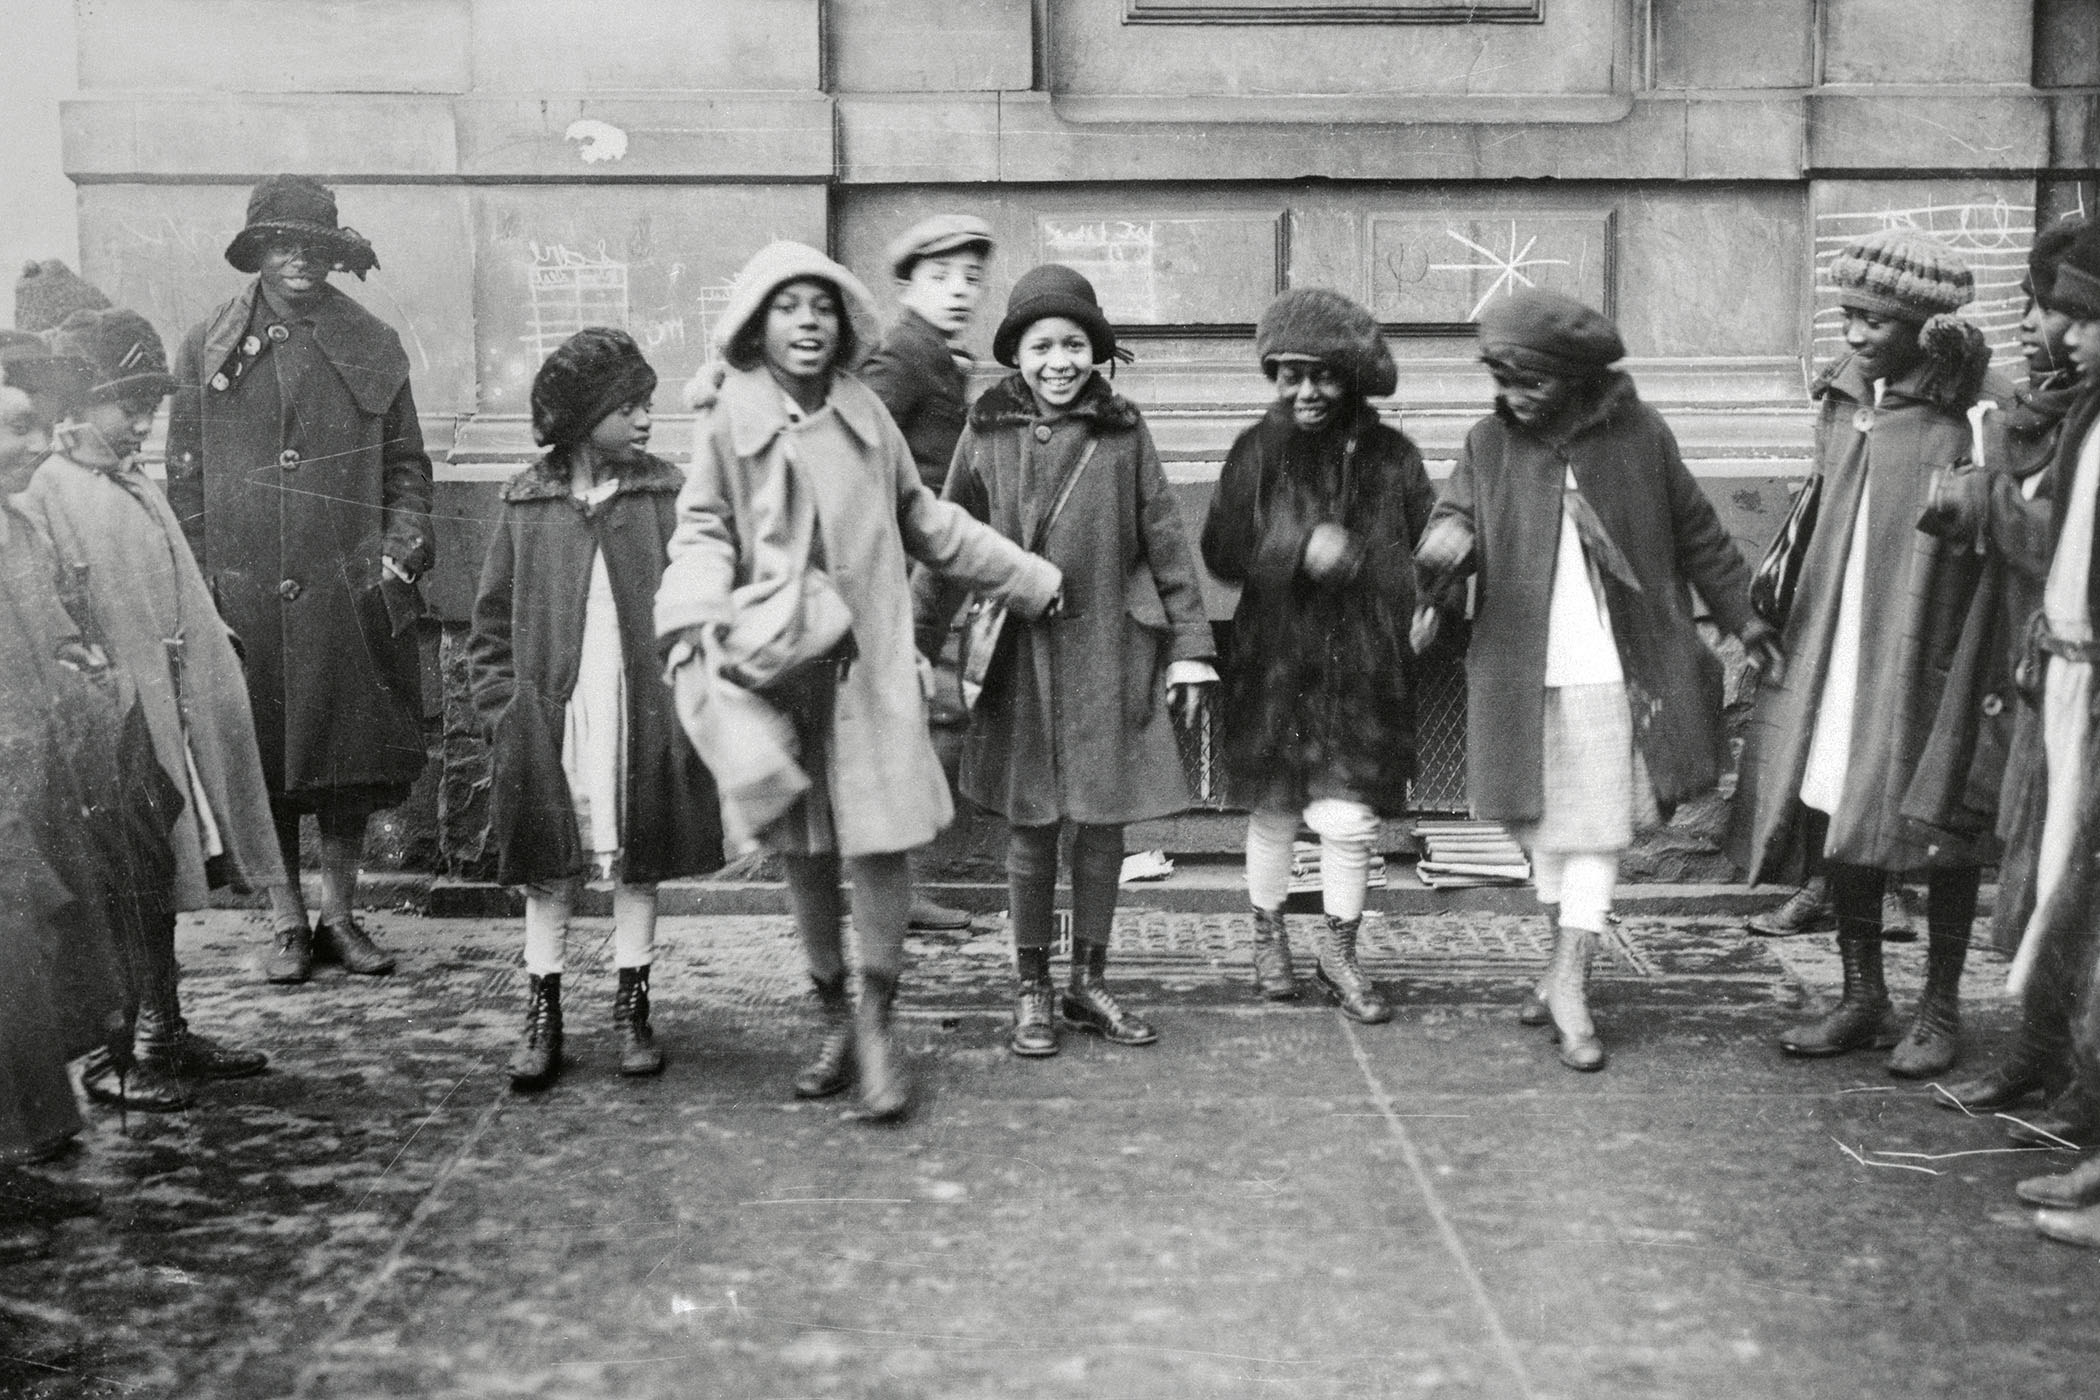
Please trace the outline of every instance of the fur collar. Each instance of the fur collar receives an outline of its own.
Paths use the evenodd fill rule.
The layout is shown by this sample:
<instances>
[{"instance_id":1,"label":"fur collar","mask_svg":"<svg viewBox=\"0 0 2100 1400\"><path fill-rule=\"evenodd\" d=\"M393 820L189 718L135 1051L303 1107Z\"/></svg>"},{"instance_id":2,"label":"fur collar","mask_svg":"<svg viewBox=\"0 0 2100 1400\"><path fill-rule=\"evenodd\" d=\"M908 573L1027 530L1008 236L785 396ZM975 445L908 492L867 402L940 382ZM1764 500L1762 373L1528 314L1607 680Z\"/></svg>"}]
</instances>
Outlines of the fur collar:
<instances>
[{"instance_id":1,"label":"fur collar","mask_svg":"<svg viewBox=\"0 0 2100 1400\"><path fill-rule=\"evenodd\" d=\"M565 453L557 449L549 452L510 479L503 488L502 499L508 503L544 500L570 500L572 496ZM646 453L638 465L621 473L612 498L643 493L676 493L684 485L684 475L675 465Z\"/></svg>"},{"instance_id":2,"label":"fur collar","mask_svg":"<svg viewBox=\"0 0 2100 1400\"><path fill-rule=\"evenodd\" d=\"M1640 401L1632 379L1622 371L1609 370L1597 379L1582 398L1573 401L1555 422L1545 425L1548 431L1542 432L1518 423L1498 395L1494 411L1512 430L1556 446L1564 446L1592 430L1608 425L1613 418Z\"/></svg>"},{"instance_id":3,"label":"fur collar","mask_svg":"<svg viewBox=\"0 0 2100 1400\"><path fill-rule=\"evenodd\" d=\"M1041 419L1033 396L1019 372L1007 375L979 397L970 409L970 426L980 431L1028 426ZM1114 393L1105 377L1098 371L1088 381L1069 415L1089 422L1096 432L1129 431L1142 420L1138 406Z\"/></svg>"}]
</instances>

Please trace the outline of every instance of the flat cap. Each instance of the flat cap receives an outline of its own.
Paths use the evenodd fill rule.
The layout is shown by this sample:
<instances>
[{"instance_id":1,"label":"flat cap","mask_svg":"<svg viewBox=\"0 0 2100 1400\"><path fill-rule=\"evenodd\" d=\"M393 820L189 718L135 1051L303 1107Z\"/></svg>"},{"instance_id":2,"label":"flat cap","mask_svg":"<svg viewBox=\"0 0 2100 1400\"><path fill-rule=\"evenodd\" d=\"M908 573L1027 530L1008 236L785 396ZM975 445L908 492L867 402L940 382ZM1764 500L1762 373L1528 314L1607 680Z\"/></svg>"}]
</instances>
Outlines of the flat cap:
<instances>
[{"instance_id":1,"label":"flat cap","mask_svg":"<svg viewBox=\"0 0 2100 1400\"><path fill-rule=\"evenodd\" d=\"M972 246L980 247L988 256L996 245L990 225L977 217L958 214L944 214L930 217L910 227L890 243L886 252L886 261L894 277L908 277L912 265L921 259L939 256Z\"/></svg>"}]
</instances>

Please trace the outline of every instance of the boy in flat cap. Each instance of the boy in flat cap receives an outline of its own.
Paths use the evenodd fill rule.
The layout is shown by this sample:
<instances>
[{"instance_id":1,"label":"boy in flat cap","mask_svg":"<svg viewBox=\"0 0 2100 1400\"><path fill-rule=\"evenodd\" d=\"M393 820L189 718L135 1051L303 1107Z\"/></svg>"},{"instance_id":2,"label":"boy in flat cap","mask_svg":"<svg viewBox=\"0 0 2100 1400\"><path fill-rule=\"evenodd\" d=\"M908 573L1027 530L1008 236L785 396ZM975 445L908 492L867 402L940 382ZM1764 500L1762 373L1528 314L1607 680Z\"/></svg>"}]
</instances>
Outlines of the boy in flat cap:
<instances>
[{"instance_id":1,"label":"boy in flat cap","mask_svg":"<svg viewBox=\"0 0 2100 1400\"><path fill-rule=\"evenodd\" d=\"M245 226L226 249L228 262L257 280L190 331L180 350L168 447L168 491L225 618L242 640L258 738L285 864L297 871L299 818L312 812L320 824L321 913L312 930L296 878L273 908L279 944L266 969L272 982L304 982L314 961L336 961L353 973L385 974L395 966L352 916L352 902L368 817L401 802L425 765L415 582L432 564L431 474L409 381L409 362L396 333L328 281L335 270L362 277L379 263L369 241L339 222L334 194L308 177L280 174L252 191Z\"/></svg>"},{"instance_id":2,"label":"boy in flat cap","mask_svg":"<svg viewBox=\"0 0 2100 1400\"><path fill-rule=\"evenodd\" d=\"M891 330L858 372L902 430L922 481L935 493L942 491L964 425L971 355L960 345L981 301L986 267L994 247L990 225L969 215L942 214L919 221L890 243L886 256L902 310ZM934 658L939 686L931 708L936 739L964 723L951 644ZM970 915L915 895L910 916L911 927L924 930L967 929ZM938 744L953 783L955 743Z\"/></svg>"}]
</instances>

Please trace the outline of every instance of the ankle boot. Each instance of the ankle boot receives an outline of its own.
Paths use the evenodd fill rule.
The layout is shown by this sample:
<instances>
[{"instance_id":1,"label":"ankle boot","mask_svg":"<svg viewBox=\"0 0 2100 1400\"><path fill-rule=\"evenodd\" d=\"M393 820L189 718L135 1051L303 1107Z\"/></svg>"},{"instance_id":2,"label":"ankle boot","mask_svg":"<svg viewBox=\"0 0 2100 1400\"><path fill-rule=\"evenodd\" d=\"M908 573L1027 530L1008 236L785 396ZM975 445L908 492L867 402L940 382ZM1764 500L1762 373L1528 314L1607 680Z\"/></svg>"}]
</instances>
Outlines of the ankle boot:
<instances>
[{"instance_id":1,"label":"ankle boot","mask_svg":"<svg viewBox=\"0 0 2100 1400\"><path fill-rule=\"evenodd\" d=\"M2024 1179L2016 1184L2015 1193L2019 1199L2031 1205L2056 1209L2079 1209L2100 1204L2100 1154L2087 1158L2067 1172Z\"/></svg>"},{"instance_id":2,"label":"ankle boot","mask_svg":"<svg viewBox=\"0 0 2100 1400\"><path fill-rule=\"evenodd\" d=\"M1057 1054L1060 1047L1054 1016L1054 997L1048 948L1018 948L1016 952L1018 988L1009 1048L1014 1055L1025 1057L1045 1057Z\"/></svg>"},{"instance_id":3,"label":"ankle boot","mask_svg":"<svg viewBox=\"0 0 2100 1400\"><path fill-rule=\"evenodd\" d=\"M1545 1002L1546 978L1542 975L1540 979L1524 992L1517 1015L1520 1024L1537 1027L1551 1024L1552 1019L1550 1011ZM1548 917L1547 922L1549 933L1557 924L1557 913ZM1558 905L1549 907L1557 910Z\"/></svg>"},{"instance_id":4,"label":"ankle boot","mask_svg":"<svg viewBox=\"0 0 2100 1400\"><path fill-rule=\"evenodd\" d=\"M1358 961L1357 946L1361 918L1344 920L1328 914L1317 941L1314 980L1324 993L1349 1019L1368 1024L1383 1023L1391 1019L1391 1006L1382 998Z\"/></svg>"},{"instance_id":5,"label":"ankle boot","mask_svg":"<svg viewBox=\"0 0 2100 1400\"><path fill-rule=\"evenodd\" d=\"M793 1079L793 1092L798 1098L813 1099L834 1096L852 1085L855 1075L853 1006L847 990L845 975L841 973L830 980L811 978L822 1016L822 1027L816 1052Z\"/></svg>"},{"instance_id":6,"label":"ankle boot","mask_svg":"<svg viewBox=\"0 0 2100 1400\"><path fill-rule=\"evenodd\" d=\"M1070 980L1062 1004L1063 1019L1079 1028L1099 1034L1110 1043L1129 1046L1149 1045L1157 1041L1157 1032L1150 1024L1120 1005L1103 980L1109 945L1102 943L1079 943L1074 945Z\"/></svg>"},{"instance_id":7,"label":"ankle boot","mask_svg":"<svg viewBox=\"0 0 2100 1400\"><path fill-rule=\"evenodd\" d=\"M2023 1018L2016 1043L2002 1061L1981 1073L1953 1084L1941 1086L1932 1098L1936 1105L1951 1111L1992 1112L2013 1106L2037 1092L2046 1097L2058 1094L2069 1081L2071 1052L2067 1028L2056 1018L2041 1019L2031 1009Z\"/></svg>"},{"instance_id":8,"label":"ankle boot","mask_svg":"<svg viewBox=\"0 0 2100 1400\"><path fill-rule=\"evenodd\" d=\"M354 917L346 916L335 920L323 919L315 928L312 938L312 960L317 963L336 963L352 974L378 976L390 974L397 968L395 958L377 945Z\"/></svg>"},{"instance_id":9,"label":"ankle boot","mask_svg":"<svg viewBox=\"0 0 2100 1400\"><path fill-rule=\"evenodd\" d=\"M1273 1001L1293 1000L1300 996L1293 967L1286 923L1281 909L1272 911L1254 907L1252 911L1253 923L1253 976L1255 989L1262 998Z\"/></svg>"},{"instance_id":10,"label":"ankle boot","mask_svg":"<svg viewBox=\"0 0 2100 1400\"><path fill-rule=\"evenodd\" d=\"M302 920L298 925L281 928L276 932L274 950L264 964L265 979L272 984L301 984L311 979L313 960L313 930Z\"/></svg>"},{"instance_id":11,"label":"ankle boot","mask_svg":"<svg viewBox=\"0 0 2100 1400\"><path fill-rule=\"evenodd\" d=\"M892 974L863 971L859 977L859 993L854 1010L855 1043L861 1083L861 1105L856 1117L865 1122L882 1123L900 1120L910 1111L912 1087L909 1074L893 1038L893 1004L898 980Z\"/></svg>"},{"instance_id":12,"label":"ankle boot","mask_svg":"<svg viewBox=\"0 0 2100 1400\"><path fill-rule=\"evenodd\" d=\"M2014 1146L2060 1148L2090 1150L2100 1146L2100 1107L2095 1106L2076 1079L2043 1109L2020 1115L2000 1115L2007 1119L2006 1138Z\"/></svg>"},{"instance_id":13,"label":"ankle boot","mask_svg":"<svg viewBox=\"0 0 2100 1400\"><path fill-rule=\"evenodd\" d=\"M538 1091L550 1086L559 1075L563 1043L563 1024L560 997L561 973L529 975L527 1016L521 1039L509 1062L508 1071L513 1089L525 1092Z\"/></svg>"},{"instance_id":14,"label":"ankle boot","mask_svg":"<svg viewBox=\"0 0 2100 1400\"><path fill-rule=\"evenodd\" d=\"M165 1049L153 1052L155 1066L178 1078L197 1080L242 1078L262 1073L268 1066L268 1056L261 1052L229 1046L195 1031L179 1015L174 1018L174 1033ZM147 1051L141 1046L141 1060L145 1059Z\"/></svg>"},{"instance_id":15,"label":"ankle boot","mask_svg":"<svg viewBox=\"0 0 2100 1400\"><path fill-rule=\"evenodd\" d=\"M619 1073L628 1076L647 1076L662 1072L666 1059L655 1043L650 1018L649 980L650 966L617 968L618 982L613 1015L620 1048Z\"/></svg>"},{"instance_id":16,"label":"ankle boot","mask_svg":"<svg viewBox=\"0 0 2100 1400\"><path fill-rule=\"evenodd\" d=\"M1863 1048L1887 1049L1900 1039L1884 981L1880 932L1872 929L1839 932L1836 940L1843 971L1843 986L1839 1003L1825 1015L1791 1026L1780 1036L1779 1045L1786 1053L1807 1058L1830 1057Z\"/></svg>"},{"instance_id":17,"label":"ankle boot","mask_svg":"<svg viewBox=\"0 0 2100 1400\"><path fill-rule=\"evenodd\" d=\"M1589 1011L1587 995L1591 964L1598 936L1594 930L1558 926L1540 1000L1546 1005L1560 1045L1559 1058L1566 1067L1586 1072L1603 1069L1607 1056Z\"/></svg>"},{"instance_id":18,"label":"ankle boot","mask_svg":"<svg viewBox=\"0 0 2100 1400\"><path fill-rule=\"evenodd\" d=\"M88 1058L83 1071L83 1087L91 1100L107 1105L149 1112L174 1112L188 1109L194 1102L194 1091L169 1068L175 1053L176 1033L172 1019L161 1009L142 1008L136 1021L133 1062L122 1072L107 1050L98 1049Z\"/></svg>"},{"instance_id":19,"label":"ankle boot","mask_svg":"<svg viewBox=\"0 0 2100 1400\"><path fill-rule=\"evenodd\" d=\"M1957 934L1933 932L1929 935L1926 984L1907 1032L1888 1057L1887 1068L1892 1076L1909 1079L1932 1078L1952 1068L1959 1055L1960 1041L1959 984L1969 942L1966 930Z\"/></svg>"}]
</instances>

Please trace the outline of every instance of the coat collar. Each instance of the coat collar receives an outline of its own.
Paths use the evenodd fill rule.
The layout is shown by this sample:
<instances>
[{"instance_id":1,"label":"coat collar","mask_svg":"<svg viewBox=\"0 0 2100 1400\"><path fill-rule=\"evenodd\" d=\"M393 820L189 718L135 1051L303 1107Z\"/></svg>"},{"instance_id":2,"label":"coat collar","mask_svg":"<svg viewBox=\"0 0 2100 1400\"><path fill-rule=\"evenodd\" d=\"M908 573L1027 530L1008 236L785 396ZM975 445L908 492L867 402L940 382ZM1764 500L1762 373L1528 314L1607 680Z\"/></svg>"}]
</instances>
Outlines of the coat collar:
<instances>
[{"instance_id":1,"label":"coat collar","mask_svg":"<svg viewBox=\"0 0 2100 1400\"><path fill-rule=\"evenodd\" d=\"M783 391L763 366L749 370L732 370L725 377L715 409L728 417L732 448L740 459L761 455L790 424ZM874 393L850 373L835 373L826 407L866 449L881 443L887 413Z\"/></svg>"},{"instance_id":2,"label":"coat collar","mask_svg":"<svg viewBox=\"0 0 2100 1400\"><path fill-rule=\"evenodd\" d=\"M906 347L918 358L953 364L953 350L946 336L917 312L908 307L903 309L891 330L888 342L892 347Z\"/></svg>"},{"instance_id":3,"label":"coat collar","mask_svg":"<svg viewBox=\"0 0 2100 1400\"><path fill-rule=\"evenodd\" d=\"M1924 404L1958 416L1965 413L1978 396L1973 396L1967 401L1954 401L1944 388L1935 387L1945 374L1928 359L1922 359L1905 374L1886 383L1883 403L1896 400ZM1849 353L1820 374L1811 386L1811 398L1840 397L1863 406L1874 404L1873 381L1868 378L1855 353ZM2010 397L2010 387L1994 372L1987 376L1979 397Z\"/></svg>"},{"instance_id":4,"label":"coat collar","mask_svg":"<svg viewBox=\"0 0 2100 1400\"><path fill-rule=\"evenodd\" d=\"M565 452L557 449L549 452L517 474L503 488L502 499L509 503L555 499L572 499ZM621 473L613 497L650 493L676 493L684 485L684 477L676 466L646 453L639 465Z\"/></svg>"},{"instance_id":5,"label":"coat collar","mask_svg":"<svg viewBox=\"0 0 2100 1400\"><path fill-rule=\"evenodd\" d=\"M1548 431L1542 432L1518 423L1498 396L1494 412L1512 431L1555 447L1563 447L1592 430L1603 427L1624 410L1640 401L1632 379L1622 371L1608 370L1595 381L1585 397L1572 403L1559 420L1547 425Z\"/></svg>"},{"instance_id":6,"label":"coat collar","mask_svg":"<svg viewBox=\"0 0 2100 1400\"><path fill-rule=\"evenodd\" d=\"M1034 397L1019 372L1007 375L983 394L971 407L969 424L980 431L1027 426L1041 419ZM1097 371L1089 380L1068 416L1089 422L1096 432L1127 431L1140 423L1140 412L1134 404L1113 392L1104 376Z\"/></svg>"},{"instance_id":7,"label":"coat collar","mask_svg":"<svg viewBox=\"0 0 2100 1400\"><path fill-rule=\"evenodd\" d=\"M340 289L328 284L314 307L292 319L311 324L317 345L367 413L384 413L409 376L409 364L398 335ZM207 379L225 369L260 314L266 321L276 321L275 313L263 301L258 278L222 307L207 325L201 359Z\"/></svg>"}]
</instances>

